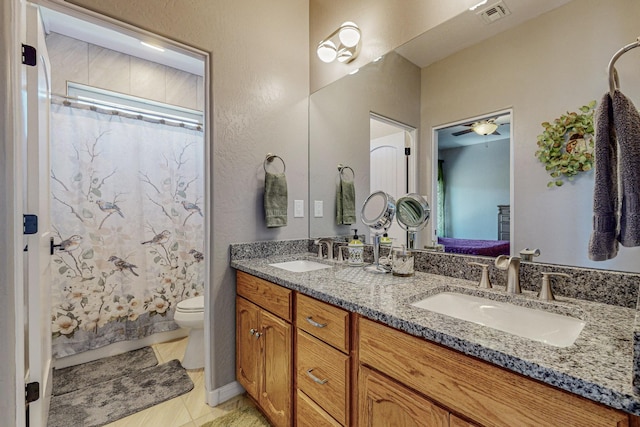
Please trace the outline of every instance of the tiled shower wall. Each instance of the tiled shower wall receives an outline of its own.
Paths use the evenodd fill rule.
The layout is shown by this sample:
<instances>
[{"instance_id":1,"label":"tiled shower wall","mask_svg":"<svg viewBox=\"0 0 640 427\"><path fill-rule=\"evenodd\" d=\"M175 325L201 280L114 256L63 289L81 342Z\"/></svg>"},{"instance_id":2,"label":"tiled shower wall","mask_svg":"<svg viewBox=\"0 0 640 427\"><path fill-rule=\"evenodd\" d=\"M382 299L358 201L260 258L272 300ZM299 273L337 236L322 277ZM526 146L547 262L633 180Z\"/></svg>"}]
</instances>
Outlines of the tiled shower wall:
<instances>
[{"instance_id":1,"label":"tiled shower wall","mask_svg":"<svg viewBox=\"0 0 640 427\"><path fill-rule=\"evenodd\" d=\"M203 77L189 73L156 63L138 58L55 33L51 33L45 38L51 64L52 90L53 94L66 95L67 81L83 84L165 103L203 111L204 102Z\"/></svg>"}]
</instances>

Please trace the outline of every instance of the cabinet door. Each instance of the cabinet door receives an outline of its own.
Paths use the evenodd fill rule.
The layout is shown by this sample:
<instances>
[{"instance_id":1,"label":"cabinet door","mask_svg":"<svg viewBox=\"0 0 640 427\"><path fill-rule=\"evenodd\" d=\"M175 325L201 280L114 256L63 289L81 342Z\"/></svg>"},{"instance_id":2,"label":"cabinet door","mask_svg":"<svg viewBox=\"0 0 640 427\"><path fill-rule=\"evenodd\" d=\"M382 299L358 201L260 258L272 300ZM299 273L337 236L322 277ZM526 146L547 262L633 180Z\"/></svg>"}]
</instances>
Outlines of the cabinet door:
<instances>
[{"instance_id":1,"label":"cabinet door","mask_svg":"<svg viewBox=\"0 0 640 427\"><path fill-rule=\"evenodd\" d=\"M259 328L259 320L258 318L259 308L243 298L237 297L236 300L236 377L238 381L245 389L250 396L257 400L258 399L259 371L260 350L255 333Z\"/></svg>"},{"instance_id":2,"label":"cabinet door","mask_svg":"<svg viewBox=\"0 0 640 427\"><path fill-rule=\"evenodd\" d=\"M281 319L263 310L260 313L261 334L258 340L260 344L263 364L261 371L262 378L259 402L265 412L277 427L291 426L292 398L293 389L292 378L292 327Z\"/></svg>"},{"instance_id":3,"label":"cabinet door","mask_svg":"<svg viewBox=\"0 0 640 427\"><path fill-rule=\"evenodd\" d=\"M302 392L298 389L297 394L296 427L341 427L341 424L335 420L325 411Z\"/></svg>"},{"instance_id":4,"label":"cabinet door","mask_svg":"<svg viewBox=\"0 0 640 427\"><path fill-rule=\"evenodd\" d=\"M369 369L361 367L359 381L359 420L361 426L365 426L440 427L445 427L449 425L449 416L448 412L434 404L420 395Z\"/></svg>"}]
</instances>

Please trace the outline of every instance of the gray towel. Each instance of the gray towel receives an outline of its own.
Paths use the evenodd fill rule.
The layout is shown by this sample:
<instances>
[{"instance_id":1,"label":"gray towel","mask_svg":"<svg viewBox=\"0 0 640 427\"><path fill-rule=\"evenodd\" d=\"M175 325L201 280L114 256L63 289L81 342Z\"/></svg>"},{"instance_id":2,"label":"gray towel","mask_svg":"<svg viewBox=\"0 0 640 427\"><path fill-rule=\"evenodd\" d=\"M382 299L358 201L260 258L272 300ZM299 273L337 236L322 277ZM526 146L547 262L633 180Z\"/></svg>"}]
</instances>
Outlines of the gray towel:
<instances>
[{"instance_id":1,"label":"gray towel","mask_svg":"<svg viewBox=\"0 0 640 427\"><path fill-rule=\"evenodd\" d=\"M281 227L287 225L287 212L288 202L286 177L284 173L280 174L275 174L266 172L265 177L264 205L265 211L265 218L267 227Z\"/></svg>"},{"instance_id":2,"label":"gray towel","mask_svg":"<svg viewBox=\"0 0 640 427\"><path fill-rule=\"evenodd\" d=\"M589 244L589 258L595 261L601 261L614 258L618 251L618 241L625 247L640 246L640 115L632 102L616 89L612 97L607 93L596 111L595 122L595 170L593 230Z\"/></svg>"},{"instance_id":3,"label":"gray towel","mask_svg":"<svg viewBox=\"0 0 640 427\"><path fill-rule=\"evenodd\" d=\"M341 178L336 189L336 223L339 225L348 225L356 223L355 192L355 186L353 181L347 181Z\"/></svg>"},{"instance_id":4,"label":"gray towel","mask_svg":"<svg viewBox=\"0 0 640 427\"><path fill-rule=\"evenodd\" d=\"M623 246L628 247L640 246L640 114L632 102L620 92L616 90L613 97L613 112L615 131L619 153L619 165L618 170L621 192L620 199L619 234L618 239Z\"/></svg>"},{"instance_id":5,"label":"gray towel","mask_svg":"<svg viewBox=\"0 0 640 427\"><path fill-rule=\"evenodd\" d=\"M618 251L617 232L618 193L617 186L617 147L614 130L612 102L609 93L605 94L595 112L595 169L593 207L593 228L589 242L588 253L590 259L594 261L604 261L615 257Z\"/></svg>"}]
</instances>

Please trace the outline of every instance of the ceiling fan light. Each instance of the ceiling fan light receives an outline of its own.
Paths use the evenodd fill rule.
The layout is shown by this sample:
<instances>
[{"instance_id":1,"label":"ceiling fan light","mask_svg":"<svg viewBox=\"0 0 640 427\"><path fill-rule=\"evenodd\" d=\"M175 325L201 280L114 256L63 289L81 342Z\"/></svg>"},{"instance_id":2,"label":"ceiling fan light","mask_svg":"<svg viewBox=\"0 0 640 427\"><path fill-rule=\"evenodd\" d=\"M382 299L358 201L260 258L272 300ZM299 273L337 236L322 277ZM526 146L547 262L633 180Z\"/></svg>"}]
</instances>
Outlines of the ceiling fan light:
<instances>
[{"instance_id":1,"label":"ceiling fan light","mask_svg":"<svg viewBox=\"0 0 640 427\"><path fill-rule=\"evenodd\" d=\"M320 60L326 63L329 63L335 60L337 55L337 50L335 45L332 41L328 40L327 41L323 41L318 45L317 50L317 54Z\"/></svg>"},{"instance_id":2,"label":"ceiling fan light","mask_svg":"<svg viewBox=\"0 0 640 427\"><path fill-rule=\"evenodd\" d=\"M497 130L498 126L497 124L491 121L480 121L482 122L474 123L472 126L473 131L479 135L488 135L493 133Z\"/></svg>"},{"instance_id":3,"label":"ceiling fan light","mask_svg":"<svg viewBox=\"0 0 640 427\"><path fill-rule=\"evenodd\" d=\"M347 47L353 47L357 45L360 40L361 34L358 26L354 22L348 21L342 24L338 34L341 44Z\"/></svg>"}]
</instances>

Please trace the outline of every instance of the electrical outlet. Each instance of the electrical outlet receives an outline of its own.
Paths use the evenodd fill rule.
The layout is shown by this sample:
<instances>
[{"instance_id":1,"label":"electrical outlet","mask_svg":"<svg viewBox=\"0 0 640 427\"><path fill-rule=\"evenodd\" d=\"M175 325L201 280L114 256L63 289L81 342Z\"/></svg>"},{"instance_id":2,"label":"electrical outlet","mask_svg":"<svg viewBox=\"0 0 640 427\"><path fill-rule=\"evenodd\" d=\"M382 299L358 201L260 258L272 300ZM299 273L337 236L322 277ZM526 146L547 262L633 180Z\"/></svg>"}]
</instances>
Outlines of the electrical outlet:
<instances>
[{"instance_id":1,"label":"electrical outlet","mask_svg":"<svg viewBox=\"0 0 640 427\"><path fill-rule=\"evenodd\" d=\"M304 217L304 200L294 200L294 217L296 218L300 218Z\"/></svg>"},{"instance_id":2,"label":"electrical outlet","mask_svg":"<svg viewBox=\"0 0 640 427\"><path fill-rule=\"evenodd\" d=\"M318 218L323 217L323 201L321 200L315 200L314 203L314 217Z\"/></svg>"}]
</instances>

